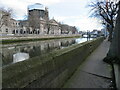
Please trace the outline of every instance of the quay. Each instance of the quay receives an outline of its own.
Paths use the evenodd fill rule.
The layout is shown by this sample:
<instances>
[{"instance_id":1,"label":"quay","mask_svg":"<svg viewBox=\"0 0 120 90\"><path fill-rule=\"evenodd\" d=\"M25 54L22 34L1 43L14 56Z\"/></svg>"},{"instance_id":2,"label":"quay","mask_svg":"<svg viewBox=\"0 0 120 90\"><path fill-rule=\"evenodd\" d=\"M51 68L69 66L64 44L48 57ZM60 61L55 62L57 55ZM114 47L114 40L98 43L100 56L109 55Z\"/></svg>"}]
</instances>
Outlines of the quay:
<instances>
[{"instance_id":1,"label":"quay","mask_svg":"<svg viewBox=\"0 0 120 90\"><path fill-rule=\"evenodd\" d=\"M62 22L60 22L54 19L49 17L49 9L45 6L39 3L28 5L27 10L27 18L22 20L15 20L12 16L12 11L6 10L4 8L0 10L0 37L1 49L0 55L1 59L0 72L1 72L0 77L0 89L18 88L26 88L30 89L37 88L63 88L61 89L67 88L90 89L96 89L120 90L120 37L119 39L120 33L120 1L114 3L106 0L106 2L99 3L99 1L89 6L94 8L90 10L95 10L92 15L96 16L96 14L100 16L104 27L100 31L96 29L95 28L92 32L90 28L96 26L91 24L97 22L94 20L95 22L84 23L83 26L87 26L88 31L79 31L76 26L71 26ZM72 23L80 26L81 23L76 23ZM84 17L83 19L88 22L90 19L86 20ZM107 12L102 13L104 9ZM78 21L77 18L69 17L75 19ZM83 29L80 27L81 30L86 30L86 29ZM108 14L112 12L111 16ZM99 30L101 28L97 26ZM109 10L113 8L113 10Z\"/></svg>"},{"instance_id":2,"label":"quay","mask_svg":"<svg viewBox=\"0 0 120 90\"><path fill-rule=\"evenodd\" d=\"M77 38L82 36L79 34L73 34L71 35L65 34L61 35L21 35L7 36L8 37L4 36L0 37L0 38L2 42L2 44L12 43L19 42L32 41L46 40L55 39L69 38L75 38L76 37Z\"/></svg>"},{"instance_id":3,"label":"quay","mask_svg":"<svg viewBox=\"0 0 120 90\"><path fill-rule=\"evenodd\" d=\"M103 62L104 57L105 58L108 51L109 50L110 42L109 42L106 40L104 40L96 50L91 53L92 54L88 56L86 60L82 63L73 75L64 86L64 88L108 88L112 87L112 69L111 65L107 64L108 63Z\"/></svg>"},{"instance_id":4,"label":"quay","mask_svg":"<svg viewBox=\"0 0 120 90\"><path fill-rule=\"evenodd\" d=\"M90 41L74 45L70 46L71 47L66 48L56 51L50 53L40 57L39 56L31 58L28 60L27 60L13 64L9 66L5 67L4 66L2 72L3 78L3 83L2 81L3 88L40 88L61 88L66 82L73 74L79 66L79 65L83 63L88 56L97 48L104 39L103 37L99 37L101 38L94 39ZM84 50L84 54L83 52Z\"/></svg>"},{"instance_id":5,"label":"quay","mask_svg":"<svg viewBox=\"0 0 120 90\"><path fill-rule=\"evenodd\" d=\"M110 46L110 42L106 41L108 40L103 38L104 37L98 37L100 38L95 38L92 40L78 44L73 45L68 47L68 48L61 49L56 51L56 50L44 56L37 56L24 61L13 64L10 65L2 68L2 72L3 78L2 76L3 81L2 82L3 88L106 88L111 89L115 88L116 80L114 78L113 74L117 72L116 76L118 73L117 69L116 68L114 73L113 70L117 66L112 67L110 64L103 62L103 60L106 56ZM118 82L120 81L118 80L116 81ZM84 50L84 54L83 52Z\"/></svg>"}]
</instances>

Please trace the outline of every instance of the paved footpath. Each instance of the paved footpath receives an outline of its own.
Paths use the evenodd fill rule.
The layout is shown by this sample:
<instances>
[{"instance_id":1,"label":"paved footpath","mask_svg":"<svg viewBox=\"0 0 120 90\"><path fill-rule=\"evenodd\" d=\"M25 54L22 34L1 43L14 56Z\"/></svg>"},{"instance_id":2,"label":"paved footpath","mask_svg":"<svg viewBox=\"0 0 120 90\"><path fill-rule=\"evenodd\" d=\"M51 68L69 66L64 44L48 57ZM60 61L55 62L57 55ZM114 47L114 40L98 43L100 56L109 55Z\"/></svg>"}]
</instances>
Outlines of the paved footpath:
<instances>
[{"instance_id":1,"label":"paved footpath","mask_svg":"<svg viewBox=\"0 0 120 90\"><path fill-rule=\"evenodd\" d=\"M111 75L111 71L112 69L110 65L104 62L103 63L103 59L106 55L109 49L110 43L106 40L104 40L100 46L84 61L73 75L67 82L64 86L64 88L109 88L111 84L111 80L112 76Z\"/></svg>"}]
</instances>

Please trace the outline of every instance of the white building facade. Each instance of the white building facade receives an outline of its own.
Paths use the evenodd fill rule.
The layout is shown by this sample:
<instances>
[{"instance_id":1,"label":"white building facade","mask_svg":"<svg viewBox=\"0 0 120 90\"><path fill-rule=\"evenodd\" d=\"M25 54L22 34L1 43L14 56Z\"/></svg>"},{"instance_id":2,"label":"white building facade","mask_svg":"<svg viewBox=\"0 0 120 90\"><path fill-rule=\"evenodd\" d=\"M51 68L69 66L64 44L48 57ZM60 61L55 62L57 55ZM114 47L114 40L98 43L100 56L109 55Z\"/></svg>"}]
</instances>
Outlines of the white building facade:
<instances>
[{"instance_id":1,"label":"white building facade","mask_svg":"<svg viewBox=\"0 0 120 90\"><path fill-rule=\"evenodd\" d=\"M2 11L0 11L0 20L1 18L0 27L0 34L5 35L35 35L33 34L42 35L54 35L69 34L76 34L78 33L76 28L71 26L67 25L67 30L66 27L63 25L62 25L55 20L56 19L51 19L50 21L49 16L48 8L47 8L43 5L39 3L34 3L36 4L30 5L28 7L28 19L26 20L22 20L18 21L14 19L13 19L9 16L4 16L5 13ZM66 32L68 33L63 33ZM64 27L61 27L62 26Z\"/></svg>"}]
</instances>

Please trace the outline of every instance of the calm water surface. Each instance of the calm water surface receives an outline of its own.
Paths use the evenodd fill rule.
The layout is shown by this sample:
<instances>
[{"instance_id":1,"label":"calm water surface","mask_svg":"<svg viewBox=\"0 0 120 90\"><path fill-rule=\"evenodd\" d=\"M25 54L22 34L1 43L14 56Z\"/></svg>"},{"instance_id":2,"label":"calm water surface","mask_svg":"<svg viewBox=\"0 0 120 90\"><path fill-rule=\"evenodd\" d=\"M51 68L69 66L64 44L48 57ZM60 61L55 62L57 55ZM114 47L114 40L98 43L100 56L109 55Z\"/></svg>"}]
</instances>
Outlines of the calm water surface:
<instances>
[{"instance_id":1,"label":"calm water surface","mask_svg":"<svg viewBox=\"0 0 120 90\"><path fill-rule=\"evenodd\" d=\"M71 45L81 43L87 41L87 39L85 38L69 38L67 39L61 39L51 40L39 41L31 42L19 43L11 44L3 45L2 48L2 53L1 52L0 54L2 54L2 62L2 66L7 66L11 64L12 64L26 60L29 60L27 59L32 58L38 56L43 55L47 53L54 51L52 50L57 50L65 48L71 46Z\"/></svg>"}]
</instances>

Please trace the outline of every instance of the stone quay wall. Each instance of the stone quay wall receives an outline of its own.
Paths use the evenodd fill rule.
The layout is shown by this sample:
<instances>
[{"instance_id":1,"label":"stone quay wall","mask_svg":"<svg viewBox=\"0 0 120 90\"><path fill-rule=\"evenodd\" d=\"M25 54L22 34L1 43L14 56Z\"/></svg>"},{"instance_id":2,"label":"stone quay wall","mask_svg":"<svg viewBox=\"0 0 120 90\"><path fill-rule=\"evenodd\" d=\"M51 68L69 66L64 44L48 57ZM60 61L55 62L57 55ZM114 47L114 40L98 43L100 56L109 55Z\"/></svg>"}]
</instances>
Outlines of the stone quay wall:
<instances>
[{"instance_id":1,"label":"stone quay wall","mask_svg":"<svg viewBox=\"0 0 120 90\"><path fill-rule=\"evenodd\" d=\"M104 39L101 37L96 39L95 39L91 41L86 42L79 44L73 45L67 48L62 49L57 51L54 51L50 53L40 57L38 56L25 61L20 62L6 67L3 67L2 74L2 82L3 88L61 88L64 84L71 76L83 61L88 57L90 53L96 49Z\"/></svg>"},{"instance_id":2,"label":"stone quay wall","mask_svg":"<svg viewBox=\"0 0 120 90\"><path fill-rule=\"evenodd\" d=\"M21 35L16 36L18 35L14 36L16 35L12 36L1 36L0 39L1 39L3 44L6 43L11 43L18 42L29 41L42 40L56 39L64 38L75 37L81 37L81 35L79 34L73 34L71 35L65 34L61 35L24 35L26 36L23 35L19 36Z\"/></svg>"}]
</instances>

